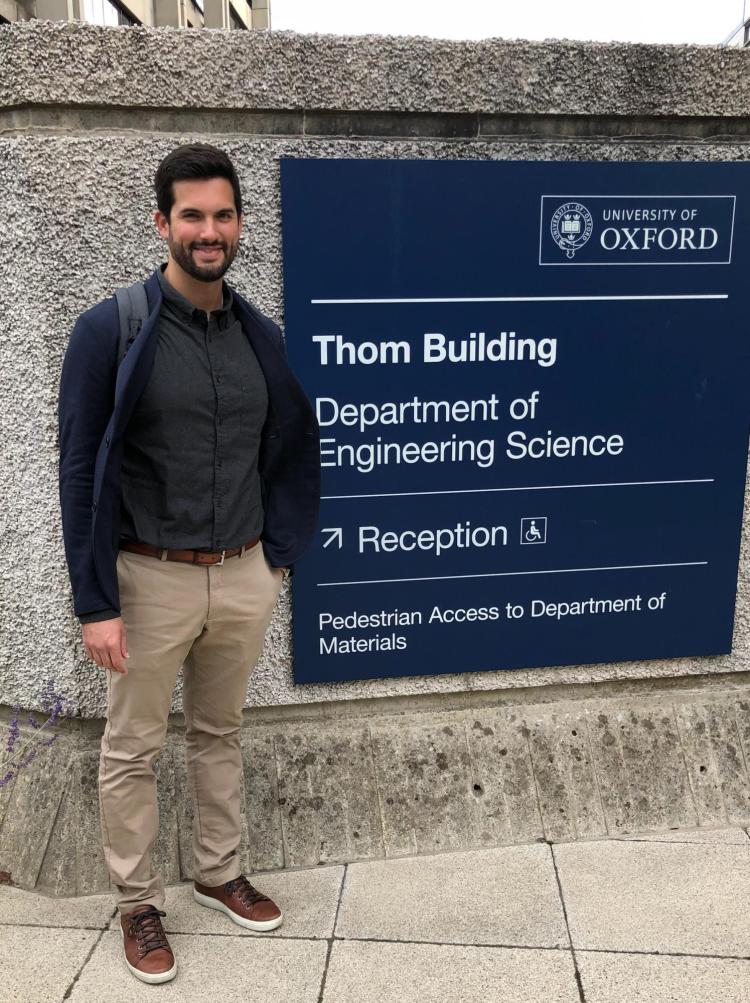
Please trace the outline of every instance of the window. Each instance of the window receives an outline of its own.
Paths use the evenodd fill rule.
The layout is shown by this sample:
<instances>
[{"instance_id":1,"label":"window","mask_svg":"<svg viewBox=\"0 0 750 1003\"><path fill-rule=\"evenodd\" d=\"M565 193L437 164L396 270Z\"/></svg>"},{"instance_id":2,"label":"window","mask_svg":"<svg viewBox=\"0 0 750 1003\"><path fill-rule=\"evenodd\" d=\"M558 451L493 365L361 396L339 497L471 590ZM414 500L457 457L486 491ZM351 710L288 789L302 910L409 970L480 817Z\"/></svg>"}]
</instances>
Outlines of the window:
<instances>
[{"instance_id":1,"label":"window","mask_svg":"<svg viewBox=\"0 0 750 1003\"><path fill-rule=\"evenodd\" d=\"M744 20L744 12L743 15L743 20L738 27L734 29L722 44L726 46L745 47L750 46L750 18Z\"/></svg>"},{"instance_id":2,"label":"window","mask_svg":"<svg viewBox=\"0 0 750 1003\"><path fill-rule=\"evenodd\" d=\"M233 7L230 2L229 9L230 15L231 29L246 30L246 26L241 20L236 13Z\"/></svg>"},{"instance_id":3,"label":"window","mask_svg":"<svg viewBox=\"0 0 750 1003\"><path fill-rule=\"evenodd\" d=\"M83 7L83 15L85 20L91 23L107 26L134 25L141 23L135 17L113 0L84 0Z\"/></svg>"}]
</instances>

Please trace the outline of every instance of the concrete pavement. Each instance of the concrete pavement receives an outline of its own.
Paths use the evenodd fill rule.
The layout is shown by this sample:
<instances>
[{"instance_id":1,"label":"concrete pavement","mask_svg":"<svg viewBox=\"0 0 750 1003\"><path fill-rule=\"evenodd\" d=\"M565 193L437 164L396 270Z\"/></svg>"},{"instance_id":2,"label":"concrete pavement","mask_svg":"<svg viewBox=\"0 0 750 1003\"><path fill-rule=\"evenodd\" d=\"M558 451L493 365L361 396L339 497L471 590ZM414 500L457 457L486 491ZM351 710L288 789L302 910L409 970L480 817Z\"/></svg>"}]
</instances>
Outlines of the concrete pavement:
<instances>
[{"instance_id":1,"label":"concrete pavement","mask_svg":"<svg viewBox=\"0 0 750 1003\"><path fill-rule=\"evenodd\" d=\"M140 1003L147 997L189 1003L205 1000L238 1003L254 999L297 1003L617 1003L744 1003L750 996L750 835L739 827L552 844L540 842L484 850L399 858L260 874L253 881L283 907L286 921L279 930L261 936L239 928L219 913L198 907L187 884L168 888L165 926L180 966L176 980L162 986L143 986L125 970L112 896L54 899L0 886L0 1003Z\"/></svg>"}]
</instances>

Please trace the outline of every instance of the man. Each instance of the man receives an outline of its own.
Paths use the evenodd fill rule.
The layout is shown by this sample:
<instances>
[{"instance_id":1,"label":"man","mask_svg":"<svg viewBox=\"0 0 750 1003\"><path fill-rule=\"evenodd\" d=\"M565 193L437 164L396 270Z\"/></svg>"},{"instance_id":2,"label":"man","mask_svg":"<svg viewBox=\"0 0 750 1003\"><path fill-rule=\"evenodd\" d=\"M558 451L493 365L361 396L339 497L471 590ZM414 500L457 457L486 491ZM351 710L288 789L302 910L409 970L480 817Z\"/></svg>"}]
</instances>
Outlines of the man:
<instances>
[{"instance_id":1,"label":"man","mask_svg":"<svg viewBox=\"0 0 750 1003\"><path fill-rule=\"evenodd\" d=\"M108 673L108 714L101 750L99 785L104 856L117 892L127 967L143 982L160 983L175 978L176 963L162 926L164 887L150 865L150 851L159 830L153 763L165 737L173 687L183 663L187 766L193 805L194 899L252 930L270 930L282 923L281 910L247 881L239 862L241 761L240 728L249 674L259 655L285 570L299 558L313 536L319 501L319 437L314 412L288 366L280 329L221 281L238 250L243 221L240 186L234 166L224 152L202 143L174 149L156 172L156 225L169 250L169 261L145 282L149 313L121 361L120 318L114 297L83 313L74 327L64 361L60 389L60 494L66 555L86 653Z\"/></svg>"}]
</instances>

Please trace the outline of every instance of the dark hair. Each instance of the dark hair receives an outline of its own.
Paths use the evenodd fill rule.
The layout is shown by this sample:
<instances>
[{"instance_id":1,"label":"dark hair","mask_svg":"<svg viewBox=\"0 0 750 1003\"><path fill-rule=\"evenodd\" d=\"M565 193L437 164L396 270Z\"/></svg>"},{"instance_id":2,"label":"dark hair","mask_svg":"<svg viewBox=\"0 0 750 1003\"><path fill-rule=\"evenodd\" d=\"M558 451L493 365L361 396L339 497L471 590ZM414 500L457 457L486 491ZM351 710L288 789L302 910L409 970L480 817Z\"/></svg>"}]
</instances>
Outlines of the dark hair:
<instances>
[{"instance_id":1,"label":"dark hair","mask_svg":"<svg viewBox=\"0 0 750 1003\"><path fill-rule=\"evenodd\" d=\"M231 161L225 152L208 144L196 143L181 146L172 151L162 160L157 169L154 181L158 209L169 219L175 200L173 182L185 180L205 180L218 177L227 179L231 184L234 192L235 207L238 215L242 215L242 201L238 176Z\"/></svg>"}]
</instances>

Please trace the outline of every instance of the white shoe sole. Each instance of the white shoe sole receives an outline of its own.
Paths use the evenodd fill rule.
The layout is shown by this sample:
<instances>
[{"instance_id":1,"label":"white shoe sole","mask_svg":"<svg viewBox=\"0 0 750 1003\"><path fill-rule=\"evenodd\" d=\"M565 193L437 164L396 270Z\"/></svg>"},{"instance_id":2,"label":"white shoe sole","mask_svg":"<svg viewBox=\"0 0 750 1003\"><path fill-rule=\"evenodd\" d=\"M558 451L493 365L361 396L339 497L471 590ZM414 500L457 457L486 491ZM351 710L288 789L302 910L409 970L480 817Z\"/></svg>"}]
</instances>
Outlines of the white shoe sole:
<instances>
[{"instance_id":1,"label":"white shoe sole","mask_svg":"<svg viewBox=\"0 0 750 1003\"><path fill-rule=\"evenodd\" d=\"M193 895L196 902L201 905L222 912L230 918L236 924L248 929L258 932L264 932L272 930L280 926L283 920L283 914L274 919L266 921L257 921L249 920L239 916L230 909L223 903L218 900L203 894L193 888Z\"/></svg>"},{"instance_id":2,"label":"white shoe sole","mask_svg":"<svg viewBox=\"0 0 750 1003\"><path fill-rule=\"evenodd\" d=\"M142 982L149 984L160 984L174 979L177 973L177 961L167 972L155 974L145 973L134 967L129 963L126 956L124 956L125 965L132 975ZM120 926L120 931L124 950L124 932Z\"/></svg>"}]
</instances>

